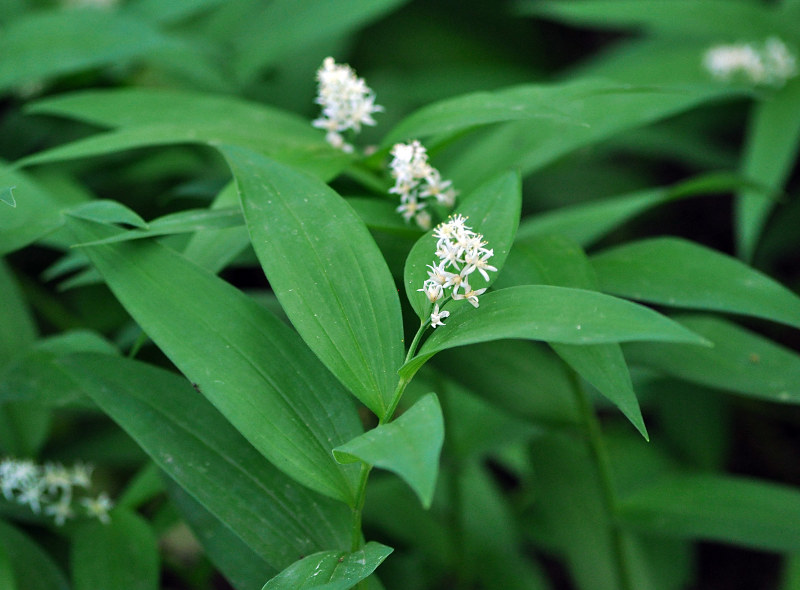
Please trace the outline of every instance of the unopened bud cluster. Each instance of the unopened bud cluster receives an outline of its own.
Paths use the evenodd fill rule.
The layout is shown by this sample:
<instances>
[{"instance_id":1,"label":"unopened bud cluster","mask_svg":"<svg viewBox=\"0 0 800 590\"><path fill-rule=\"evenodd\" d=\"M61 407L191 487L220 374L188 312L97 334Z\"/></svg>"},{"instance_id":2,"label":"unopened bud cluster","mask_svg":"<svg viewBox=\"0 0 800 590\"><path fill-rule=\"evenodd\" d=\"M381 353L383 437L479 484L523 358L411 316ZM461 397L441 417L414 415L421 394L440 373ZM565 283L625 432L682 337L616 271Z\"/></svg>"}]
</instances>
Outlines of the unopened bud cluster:
<instances>
[{"instance_id":1,"label":"unopened bud cluster","mask_svg":"<svg viewBox=\"0 0 800 590\"><path fill-rule=\"evenodd\" d=\"M489 278L488 271L496 272L496 268L487 262L493 255L493 250L484 247L488 244L484 240L483 235L475 233L466 223L467 218L461 215L455 215L435 228L434 235L438 240L435 254L439 261L428 266L428 279L424 281L423 287L417 290L423 292L434 305L430 318L432 327L444 325L442 320L450 315L448 311L439 309L439 301L446 298L448 289L452 289L450 296L455 300L466 300L475 307L479 306L478 296L485 292L487 288L473 289L469 282L469 278L476 270L487 282Z\"/></svg>"},{"instance_id":2,"label":"unopened bud cluster","mask_svg":"<svg viewBox=\"0 0 800 590\"><path fill-rule=\"evenodd\" d=\"M424 199L433 200L450 209L454 205L456 193L450 180L443 180L439 171L429 164L425 147L419 141L415 140L408 144L399 143L394 145L391 151L393 158L390 165L392 175L395 179L395 184L388 192L400 195L401 203L397 210L407 222L414 219L419 226L424 229L430 229L431 219L429 212L424 210L427 204Z\"/></svg>"},{"instance_id":3,"label":"unopened bud cluster","mask_svg":"<svg viewBox=\"0 0 800 590\"><path fill-rule=\"evenodd\" d=\"M375 95L362 78L357 77L354 70L348 65L336 64L332 57L326 57L317 73L318 87L318 95L315 102L322 106L322 116L312 122L313 126L327 131L326 139L331 145L348 153L353 151L354 147L345 141L342 132L352 130L357 133L361 131L361 125L376 125L372 115L383 110L381 106L375 104Z\"/></svg>"},{"instance_id":4,"label":"unopened bud cluster","mask_svg":"<svg viewBox=\"0 0 800 590\"><path fill-rule=\"evenodd\" d=\"M797 74L796 58L785 44L779 38L771 37L763 45L747 44L720 45L710 48L705 54L703 60L704 67L716 78L725 81L729 81L739 77L754 84L763 84L777 86L781 86L790 78Z\"/></svg>"},{"instance_id":5,"label":"unopened bud cluster","mask_svg":"<svg viewBox=\"0 0 800 590\"><path fill-rule=\"evenodd\" d=\"M18 460L7 458L0 461L0 491L5 499L27 506L36 514L43 513L53 518L55 525L62 526L66 520L80 514L97 519L104 523L111 522L108 513L113 504L105 492L94 498L85 495L91 485L91 475L93 468L85 464L76 464L71 469L57 463L49 463L41 465L29 460ZM82 490L83 497L79 498L75 490Z\"/></svg>"}]
</instances>

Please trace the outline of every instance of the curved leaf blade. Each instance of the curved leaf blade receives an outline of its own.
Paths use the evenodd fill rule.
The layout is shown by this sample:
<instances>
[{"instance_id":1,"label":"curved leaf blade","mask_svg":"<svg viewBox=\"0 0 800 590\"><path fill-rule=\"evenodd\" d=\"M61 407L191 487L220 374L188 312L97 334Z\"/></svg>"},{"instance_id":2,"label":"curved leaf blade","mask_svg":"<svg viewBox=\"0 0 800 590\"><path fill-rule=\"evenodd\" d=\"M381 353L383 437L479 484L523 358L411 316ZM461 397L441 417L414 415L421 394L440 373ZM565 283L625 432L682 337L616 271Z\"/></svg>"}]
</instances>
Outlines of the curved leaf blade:
<instances>
[{"instance_id":1,"label":"curved leaf blade","mask_svg":"<svg viewBox=\"0 0 800 590\"><path fill-rule=\"evenodd\" d=\"M444 426L441 407L435 394L431 393L422 397L410 408L394 421L383 424L332 450L335 457L340 463L349 463L359 461L391 471L400 476L415 492L425 508L429 508L433 498L439 465L439 457L444 440Z\"/></svg>"},{"instance_id":2,"label":"curved leaf blade","mask_svg":"<svg viewBox=\"0 0 800 590\"><path fill-rule=\"evenodd\" d=\"M215 276L195 266L176 253L155 243L134 241L83 248L121 303L173 362L253 445L282 471L316 491L347 502L352 501L357 473L342 470L333 459L329 449L361 432L361 425L350 400L294 332L257 303ZM71 217L67 225L81 242L105 239L115 230Z\"/></svg>"},{"instance_id":3,"label":"curved leaf blade","mask_svg":"<svg viewBox=\"0 0 800 590\"><path fill-rule=\"evenodd\" d=\"M715 475L679 475L658 479L656 484L640 490L620 500L618 515L621 524L637 530L689 539L715 540L774 551L797 553L800 549L800 537L796 534L800 527L800 492L795 489L767 482Z\"/></svg>"},{"instance_id":4,"label":"curved leaf blade","mask_svg":"<svg viewBox=\"0 0 800 590\"><path fill-rule=\"evenodd\" d=\"M477 233L482 234L490 247L495 251L490 261L500 272L513 242L519 222L521 207L521 181L517 172L505 172L488 181L466 197L456 211L468 218L467 224ZM437 240L431 230L419 239L414 245L406 260L404 271L404 281L407 298L418 316L423 320L430 312L430 303L425 294L418 291L428 277L427 265L432 264L436 261L435 253ZM476 289L490 286L498 275L494 273L490 275L490 280L486 281L477 273L473 273L474 278L470 277L471 286Z\"/></svg>"},{"instance_id":5,"label":"curved leaf blade","mask_svg":"<svg viewBox=\"0 0 800 590\"><path fill-rule=\"evenodd\" d=\"M473 343L512 338L522 338L569 344L591 344L632 341L663 341L700 345L707 344L706 340L666 317L648 308L593 291L540 285L528 285L507 288L483 295L479 309L463 307L454 311L443 327L437 328L420 349L418 355L403 366L400 372L403 376L413 375L425 361L441 350Z\"/></svg>"},{"instance_id":6,"label":"curved leaf blade","mask_svg":"<svg viewBox=\"0 0 800 590\"><path fill-rule=\"evenodd\" d=\"M298 555L307 554L329 547L347 547L349 543L350 512L344 505L311 492L285 475L267 461L182 377L137 361L103 355L77 354L60 360L59 364L69 377L139 444L163 471L245 543L259 556L278 571L292 563Z\"/></svg>"},{"instance_id":7,"label":"curved leaf blade","mask_svg":"<svg viewBox=\"0 0 800 590\"><path fill-rule=\"evenodd\" d=\"M592 257L591 262L598 275L602 291L619 296L672 306L704 309L750 315L783 323L800 328L800 298L775 281L735 259L700 245L678 238L655 238L627 244L604 251Z\"/></svg>"},{"instance_id":8,"label":"curved leaf blade","mask_svg":"<svg viewBox=\"0 0 800 590\"><path fill-rule=\"evenodd\" d=\"M324 551L306 557L295 563L265 584L261 590L283 590L289 588L299 590L348 590L367 577L393 552L392 548L376 542L369 542L361 549L350 553L334 551Z\"/></svg>"},{"instance_id":9,"label":"curved leaf blade","mask_svg":"<svg viewBox=\"0 0 800 590\"><path fill-rule=\"evenodd\" d=\"M364 224L340 196L322 182L246 149L224 146L223 151L230 164L238 185L244 214L254 247L268 280L292 323L311 349L353 394L381 418L386 411L396 384L396 371L403 359L403 329L398 294L386 263Z\"/></svg>"}]
</instances>

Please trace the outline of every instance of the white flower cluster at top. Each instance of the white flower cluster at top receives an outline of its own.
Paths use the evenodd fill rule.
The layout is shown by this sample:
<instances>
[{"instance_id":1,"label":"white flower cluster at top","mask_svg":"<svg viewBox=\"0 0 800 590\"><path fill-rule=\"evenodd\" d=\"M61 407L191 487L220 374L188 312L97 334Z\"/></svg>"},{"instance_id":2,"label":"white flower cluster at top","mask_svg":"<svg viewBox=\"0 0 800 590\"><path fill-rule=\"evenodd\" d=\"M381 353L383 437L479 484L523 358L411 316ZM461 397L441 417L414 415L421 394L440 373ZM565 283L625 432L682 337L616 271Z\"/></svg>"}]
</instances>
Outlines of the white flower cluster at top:
<instances>
[{"instance_id":1,"label":"white flower cluster at top","mask_svg":"<svg viewBox=\"0 0 800 590\"><path fill-rule=\"evenodd\" d=\"M395 185L388 192L400 195L401 204L397 209L408 222L412 217L422 229L430 229L431 219L430 213L424 210L427 204L422 199L433 199L450 209L455 203L456 192L451 186L452 182L448 180L443 180L439 171L429 164L425 147L419 141L415 140L408 144L399 143L394 145L391 151L393 158L390 165L392 175L395 179Z\"/></svg>"},{"instance_id":2,"label":"white flower cluster at top","mask_svg":"<svg viewBox=\"0 0 800 590\"><path fill-rule=\"evenodd\" d=\"M322 116L312 122L313 126L327 131L326 139L331 145L348 153L353 151L354 147L345 141L341 133L350 129L357 133L361 130L361 125L376 125L375 120L371 117L374 113L384 111L381 106L375 104L375 95L362 78L357 77L354 70L348 65L336 64L332 57L326 57L317 73L318 87L318 95L315 102L322 106Z\"/></svg>"},{"instance_id":3,"label":"white flower cluster at top","mask_svg":"<svg viewBox=\"0 0 800 590\"><path fill-rule=\"evenodd\" d=\"M28 506L33 512L39 514L44 508L44 513L53 518L56 525L61 526L67 519L75 517L73 489L88 490L91 485L91 475L93 468L85 464L76 464L70 469L56 463L49 463L42 466L30 460L18 460L6 458L0 461L0 491L5 499ZM83 497L78 501L85 515L96 518L105 524L111 521L108 512L112 507L112 503L107 494L101 493L97 498Z\"/></svg>"},{"instance_id":4,"label":"white flower cluster at top","mask_svg":"<svg viewBox=\"0 0 800 590\"><path fill-rule=\"evenodd\" d=\"M485 280L489 280L488 271L497 271L495 267L487 263L493 255L493 249L486 249L487 242L483 240L483 235L475 233L466 223L467 218L461 215L455 215L435 228L434 235L438 240L435 254L440 261L436 264L429 265L428 277L419 291L423 292L434 305L430 318L432 328L444 325L442 320L449 316L449 311L439 309L439 302L446 297L446 289L452 288L451 298L455 300L465 299L476 308L480 305L477 297L485 292L487 288L473 289L469 283L469 276L477 270Z\"/></svg>"},{"instance_id":5,"label":"white flower cluster at top","mask_svg":"<svg viewBox=\"0 0 800 590\"><path fill-rule=\"evenodd\" d=\"M761 47L751 44L720 45L713 47L706 51L703 60L704 66L715 78L726 81L730 80L737 76L741 76L751 83L781 86L790 78L797 74L796 58L785 44L779 38L771 37Z\"/></svg>"}]
</instances>

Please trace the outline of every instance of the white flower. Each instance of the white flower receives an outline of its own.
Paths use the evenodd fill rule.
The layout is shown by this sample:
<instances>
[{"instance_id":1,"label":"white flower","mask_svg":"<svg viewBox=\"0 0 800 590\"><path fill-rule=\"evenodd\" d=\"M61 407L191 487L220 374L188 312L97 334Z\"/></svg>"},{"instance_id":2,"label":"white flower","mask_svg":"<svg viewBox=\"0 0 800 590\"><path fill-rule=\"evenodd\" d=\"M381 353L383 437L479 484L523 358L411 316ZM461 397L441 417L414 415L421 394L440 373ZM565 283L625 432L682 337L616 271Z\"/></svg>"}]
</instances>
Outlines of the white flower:
<instances>
[{"instance_id":1,"label":"white flower","mask_svg":"<svg viewBox=\"0 0 800 590\"><path fill-rule=\"evenodd\" d=\"M438 326L443 326L445 325L442 320L450 315L450 311L444 310L440 311L438 304L434 304L434 309L430 316L431 323L431 327L435 328Z\"/></svg>"},{"instance_id":2,"label":"white flower","mask_svg":"<svg viewBox=\"0 0 800 590\"><path fill-rule=\"evenodd\" d=\"M72 509L71 498L67 496L64 496L56 503L50 505L45 508L45 513L53 517L54 521L57 526L62 526L68 518L74 518L74 512Z\"/></svg>"},{"instance_id":3,"label":"white flower","mask_svg":"<svg viewBox=\"0 0 800 590\"><path fill-rule=\"evenodd\" d=\"M720 80L727 81L739 76L754 84L769 84L777 86L783 85L786 80L797 74L795 57L786 45L779 39L771 36L761 47L751 44L717 45L707 50L703 58L703 65L710 72L712 76Z\"/></svg>"},{"instance_id":4,"label":"white flower","mask_svg":"<svg viewBox=\"0 0 800 590\"><path fill-rule=\"evenodd\" d=\"M345 141L340 132L352 129L356 133L360 132L362 125L375 125L374 113L384 111L382 106L375 104L375 94L366 84L363 79L356 76L355 71L347 64L336 64L332 57L326 57L317 73L318 87L318 94L315 102L322 106L322 116L312 122L313 126L327 131L326 140L333 146L348 152L353 151L353 146Z\"/></svg>"},{"instance_id":5,"label":"white flower","mask_svg":"<svg viewBox=\"0 0 800 590\"><path fill-rule=\"evenodd\" d=\"M409 202L420 203L424 199L434 200L438 203L450 207L454 204L456 193L451 186L451 181L442 179L440 173L428 163L426 148L419 141L415 140L407 144L399 143L394 145L390 152L393 158L389 165L395 184L388 192L400 195L402 207L397 210L404 213L404 217L408 222L412 216L405 214L406 209L400 209ZM413 216L418 225L424 229L429 229L431 222L430 213Z\"/></svg>"},{"instance_id":6,"label":"white flower","mask_svg":"<svg viewBox=\"0 0 800 590\"><path fill-rule=\"evenodd\" d=\"M44 471L43 482L49 493L54 494L60 491L64 492L68 492L71 488L73 484L73 474L61 464L47 463L44 467Z\"/></svg>"},{"instance_id":7,"label":"white flower","mask_svg":"<svg viewBox=\"0 0 800 590\"><path fill-rule=\"evenodd\" d=\"M462 284L464 291L463 295L455 292L452 297L455 300L460 300L465 299L476 308L479 307L478 296L482 294L486 291L486 288L482 288L477 290L472 289L466 279Z\"/></svg>"},{"instance_id":8,"label":"white flower","mask_svg":"<svg viewBox=\"0 0 800 590\"><path fill-rule=\"evenodd\" d=\"M114 505L106 493L101 493L95 498L83 498L80 503L85 507L88 515L96 518L106 525L110 520L108 512Z\"/></svg>"}]
</instances>

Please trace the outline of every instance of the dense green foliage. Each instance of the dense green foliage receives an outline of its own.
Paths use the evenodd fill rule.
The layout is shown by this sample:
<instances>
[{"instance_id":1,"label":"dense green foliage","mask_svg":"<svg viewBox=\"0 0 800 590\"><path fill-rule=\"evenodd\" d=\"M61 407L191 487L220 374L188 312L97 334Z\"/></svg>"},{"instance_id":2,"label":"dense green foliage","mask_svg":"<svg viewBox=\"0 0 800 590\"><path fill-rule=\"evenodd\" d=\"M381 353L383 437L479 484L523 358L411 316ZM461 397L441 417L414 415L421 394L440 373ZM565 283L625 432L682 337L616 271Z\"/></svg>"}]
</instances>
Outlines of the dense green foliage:
<instances>
[{"instance_id":1,"label":"dense green foliage","mask_svg":"<svg viewBox=\"0 0 800 590\"><path fill-rule=\"evenodd\" d=\"M366 0L6 0L0 3L0 549L0 589L342 589L678 590L683 588L800 590L800 337L800 206L797 158L800 136L800 2L793 0L522 0L514 2ZM355 88L356 124L338 128L324 81L346 62ZM413 173L409 154L425 145L425 159Z\"/></svg>"}]
</instances>

